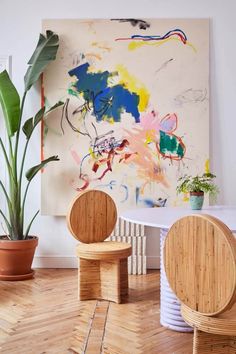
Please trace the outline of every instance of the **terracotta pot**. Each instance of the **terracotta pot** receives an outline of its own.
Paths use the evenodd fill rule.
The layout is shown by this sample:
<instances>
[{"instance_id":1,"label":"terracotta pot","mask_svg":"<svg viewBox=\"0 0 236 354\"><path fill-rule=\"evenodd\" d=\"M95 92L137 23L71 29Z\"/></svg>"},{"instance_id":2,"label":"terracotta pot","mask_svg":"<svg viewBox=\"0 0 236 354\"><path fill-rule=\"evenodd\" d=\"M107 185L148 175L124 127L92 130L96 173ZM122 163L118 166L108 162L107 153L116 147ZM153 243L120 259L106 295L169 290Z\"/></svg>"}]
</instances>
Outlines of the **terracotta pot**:
<instances>
[{"instance_id":1,"label":"terracotta pot","mask_svg":"<svg viewBox=\"0 0 236 354\"><path fill-rule=\"evenodd\" d=\"M201 192L190 192L190 205L192 210L201 210L203 205L204 199L204 192L200 191Z\"/></svg>"},{"instance_id":2,"label":"terracotta pot","mask_svg":"<svg viewBox=\"0 0 236 354\"><path fill-rule=\"evenodd\" d=\"M34 272L31 267L33 261L35 250L38 244L38 237L32 236L25 240L15 240L13 241L8 239L4 236L0 236L0 280L21 280L33 278Z\"/></svg>"}]
</instances>

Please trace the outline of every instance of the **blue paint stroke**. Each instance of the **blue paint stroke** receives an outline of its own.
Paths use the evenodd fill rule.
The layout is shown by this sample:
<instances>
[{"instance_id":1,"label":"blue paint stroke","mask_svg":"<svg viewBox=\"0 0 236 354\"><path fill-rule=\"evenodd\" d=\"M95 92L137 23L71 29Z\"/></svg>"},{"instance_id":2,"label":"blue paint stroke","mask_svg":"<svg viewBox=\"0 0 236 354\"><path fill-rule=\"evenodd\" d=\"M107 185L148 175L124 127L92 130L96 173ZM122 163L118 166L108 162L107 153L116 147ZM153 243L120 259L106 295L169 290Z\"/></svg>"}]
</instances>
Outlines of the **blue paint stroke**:
<instances>
[{"instance_id":1,"label":"blue paint stroke","mask_svg":"<svg viewBox=\"0 0 236 354\"><path fill-rule=\"evenodd\" d=\"M108 79L114 76L118 76L116 71L111 73L107 71L94 73L89 71L89 63L85 63L69 71L69 76L76 76L77 80L75 87L79 94L82 94L84 99L93 106L93 113L98 122L112 118L116 122L121 122L121 114L124 112L130 113L135 119L136 124L140 122L140 115L138 108L140 97L135 93L131 92L121 84L119 84L112 86L108 86Z\"/></svg>"},{"instance_id":2,"label":"blue paint stroke","mask_svg":"<svg viewBox=\"0 0 236 354\"><path fill-rule=\"evenodd\" d=\"M181 41L185 44L187 43L187 37L185 33L180 29L176 29L168 31L165 35L162 36L158 35L133 35L127 38L117 38L116 41L131 40L150 41L161 41L169 38L173 36L175 36L179 37Z\"/></svg>"},{"instance_id":3,"label":"blue paint stroke","mask_svg":"<svg viewBox=\"0 0 236 354\"><path fill-rule=\"evenodd\" d=\"M111 190L115 189L114 188L117 184L118 183L114 180L111 180L108 184L98 185L97 188L109 188ZM125 197L119 202L123 203L128 200L128 194L129 194L127 185L121 184L120 187L123 188L123 189L125 193Z\"/></svg>"},{"instance_id":4,"label":"blue paint stroke","mask_svg":"<svg viewBox=\"0 0 236 354\"><path fill-rule=\"evenodd\" d=\"M136 205L140 203L143 203L145 206L150 207L164 207L167 201L167 199L158 198L156 201L156 199L146 198L140 198L140 188L138 187L136 187Z\"/></svg>"},{"instance_id":5,"label":"blue paint stroke","mask_svg":"<svg viewBox=\"0 0 236 354\"><path fill-rule=\"evenodd\" d=\"M140 188L138 187L136 187L136 205L137 205L141 202L145 204L148 207L154 207L154 200L150 199L141 199L140 196Z\"/></svg>"},{"instance_id":6,"label":"blue paint stroke","mask_svg":"<svg viewBox=\"0 0 236 354\"><path fill-rule=\"evenodd\" d=\"M131 38L138 38L146 40L162 40L168 38L173 35L178 34L185 40L183 41L187 41L187 37L185 33L180 29L176 28L176 29L168 31L165 35L161 36L162 35L132 35Z\"/></svg>"}]
</instances>

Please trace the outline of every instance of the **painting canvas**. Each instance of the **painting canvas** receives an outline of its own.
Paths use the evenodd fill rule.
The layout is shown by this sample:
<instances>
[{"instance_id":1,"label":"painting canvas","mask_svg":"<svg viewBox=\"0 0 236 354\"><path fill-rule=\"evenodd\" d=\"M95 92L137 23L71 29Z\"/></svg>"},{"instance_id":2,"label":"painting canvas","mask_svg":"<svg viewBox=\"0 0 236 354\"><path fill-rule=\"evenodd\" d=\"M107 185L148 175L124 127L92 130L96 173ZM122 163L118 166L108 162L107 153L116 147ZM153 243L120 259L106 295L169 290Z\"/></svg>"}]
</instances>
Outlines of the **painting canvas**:
<instances>
[{"instance_id":1,"label":"painting canvas","mask_svg":"<svg viewBox=\"0 0 236 354\"><path fill-rule=\"evenodd\" d=\"M209 66L209 21L205 19L75 19L71 20L43 20L43 31L50 29L60 36L60 46L56 60L50 64L44 75L42 90L43 100L48 109L60 99L65 104L45 117L42 129L42 159L57 154L61 160L42 172L42 213L50 215L65 215L72 198L89 189L95 188L109 193L116 202L119 212L129 208L160 206L164 205L177 206L185 203L185 195L176 196L176 186L179 177L185 174L201 174L208 168L209 146L209 90L208 86Z\"/></svg>"}]
</instances>

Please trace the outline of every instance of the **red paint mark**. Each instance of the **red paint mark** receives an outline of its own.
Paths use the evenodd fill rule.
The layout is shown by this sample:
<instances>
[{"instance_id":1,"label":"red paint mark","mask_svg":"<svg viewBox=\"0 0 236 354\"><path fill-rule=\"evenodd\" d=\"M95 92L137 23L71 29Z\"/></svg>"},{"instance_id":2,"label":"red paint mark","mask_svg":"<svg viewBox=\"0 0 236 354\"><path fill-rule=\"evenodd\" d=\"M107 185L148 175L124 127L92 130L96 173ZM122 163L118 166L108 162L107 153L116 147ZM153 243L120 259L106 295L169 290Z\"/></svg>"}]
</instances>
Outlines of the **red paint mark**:
<instances>
[{"instance_id":1,"label":"red paint mark","mask_svg":"<svg viewBox=\"0 0 236 354\"><path fill-rule=\"evenodd\" d=\"M107 156L100 159L95 162L92 168L93 172L95 172L96 173L100 167L101 166L105 164L107 166L106 168L98 178L99 180L103 180L102 179L108 171L111 171L112 173L112 164L115 156L120 155L121 155L119 162L121 162L124 160L126 160L126 153L122 154L120 154L129 144L128 140L127 139L123 139L123 141L119 144L120 145L109 150L105 150L104 149L103 154L107 154Z\"/></svg>"},{"instance_id":2,"label":"red paint mark","mask_svg":"<svg viewBox=\"0 0 236 354\"><path fill-rule=\"evenodd\" d=\"M81 160L79 156L75 150L70 150L72 156L77 165L80 165Z\"/></svg>"},{"instance_id":3,"label":"red paint mark","mask_svg":"<svg viewBox=\"0 0 236 354\"><path fill-rule=\"evenodd\" d=\"M86 189L89 185L89 179L87 175L85 175L81 174L80 177L80 179L84 181L84 185L83 183L82 187L80 187L76 188L76 191L82 191Z\"/></svg>"},{"instance_id":4,"label":"red paint mark","mask_svg":"<svg viewBox=\"0 0 236 354\"><path fill-rule=\"evenodd\" d=\"M93 172L97 174L98 170L104 166L105 168L97 178L90 180L89 179L88 175L86 175L80 174L80 179L84 182L82 186L75 189L78 191L82 191L86 189L89 185L91 181L98 180L102 180L104 176L105 176L108 171L112 172L112 166L115 156L120 156L119 163L125 161L129 158L134 155L136 155L136 153L122 153L122 152L129 143L127 139L123 139L119 146L114 147L109 150L108 149L104 149L102 153L103 157L99 159L94 162L92 169Z\"/></svg>"},{"instance_id":5,"label":"red paint mark","mask_svg":"<svg viewBox=\"0 0 236 354\"><path fill-rule=\"evenodd\" d=\"M42 162L44 159L44 151L43 147L44 143L43 141L44 135L44 119L42 119L41 122L41 147L40 154L41 155L40 157ZM44 91L43 74L42 72L40 80L41 84L41 107L44 107L45 103ZM44 171L44 169L41 169L41 173L45 172Z\"/></svg>"},{"instance_id":6,"label":"red paint mark","mask_svg":"<svg viewBox=\"0 0 236 354\"><path fill-rule=\"evenodd\" d=\"M139 155L136 153L127 153L125 154L124 155L124 156L120 158L119 163L123 161L126 161L128 159L130 159L128 158L134 155Z\"/></svg>"}]
</instances>

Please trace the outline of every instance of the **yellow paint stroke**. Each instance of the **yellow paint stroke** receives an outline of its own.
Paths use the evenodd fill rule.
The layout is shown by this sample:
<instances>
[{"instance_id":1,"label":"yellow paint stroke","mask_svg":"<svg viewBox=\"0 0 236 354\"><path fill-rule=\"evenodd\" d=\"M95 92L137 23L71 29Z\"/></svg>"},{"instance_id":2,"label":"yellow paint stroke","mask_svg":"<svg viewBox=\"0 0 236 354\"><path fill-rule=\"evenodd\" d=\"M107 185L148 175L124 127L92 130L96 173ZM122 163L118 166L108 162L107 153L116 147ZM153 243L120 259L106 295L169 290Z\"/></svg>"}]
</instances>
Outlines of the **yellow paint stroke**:
<instances>
[{"instance_id":1,"label":"yellow paint stroke","mask_svg":"<svg viewBox=\"0 0 236 354\"><path fill-rule=\"evenodd\" d=\"M208 158L205 162L205 173L210 173L210 162Z\"/></svg>"},{"instance_id":2,"label":"yellow paint stroke","mask_svg":"<svg viewBox=\"0 0 236 354\"><path fill-rule=\"evenodd\" d=\"M99 60L103 59L102 58L99 54L93 53L86 53L85 57L87 58L90 57L94 57Z\"/></svg>"},{"instance_id":3,"label":"yellow paint stroke","mask_svg":"<svg viewBox=\"0 0 236 354\"><path fill-rule=\"evenodd\" d=\"M114 124L115 122L113 117L108 117L107 115L103 115L103 120L109 123L110 124Z\"/></svg>"},{"instance_id":4,"label":"yellow paint stroke","mask_svg":"<svg viewBox=\"0 0 236 354\"><path fill-rule=\"evenodd\" d=\"M97 42L92 42L91 44L92 46L96 46L97 48L105 50L111 52L112 48L109 47L104 44Z\"/></svg>"},{"instance_id":5,"label":"yellow paint stroke","mask_svg":"<svg viewBox=\"0 0 236 354\"><path fill-rule=\"evenodd\" d=\"M151 143L155 141L155 130L149 130L147 131L146 132L146 136L145 145L149 145L147 144Z\"/></svg>"},{"instance_id":6,"label":"yellow paint stroke","mask_svg":"<svg viewBox=\"0 0 236 354\"><path fill-rule=\"evenodd\" d=\"M188 202L189 201L189 197L188 193L184 193L182 200L184 202Z\"/></svg>"},{"instance_id":7,"label":"yellow paint stroke","mask_svg":"<svg viewBox=\"0 0 236 354\"><path fill-rule=\"evenodd\" d=\"M90 146L89 151L89 153L92 158L95 159L96 159L96 157L94 153L92 148Z\"/></svg>"},{"instance_id":8,"label":"yellow paint stroke","mask_svg":"<svg viewBox=\"0 0 236 354\"><path fill-rule=\"evenodd\" d=\"M148 91L144 85L133 76L134 75L129 74L128 70L122 65L121 64L116 66L116 68L119 74L120 79L119 83L123 85L130 91L136 93L139 97L139 103L138 107L140 112L142 112L146 110L149 100L150 95Z\"/></svg>"},{"instance_id":9,"label":"yellow paint stroke","mask_svg":"<svg viewBox=\"0 0 236 354\"><path fill-rule=\"evenodd\" d=\"M181 42L182 43L181 39L173 37L169 37L171 38L163 39L162 41L158 41L154 42L155 41L131 41L128 46L128 49L131 51L136 49L145 45L153 46L157 46L158 47L172 40ZM186 45L192 48L195 53L197 52L197 50L192 43L191 43L187 41L185 44Z\"/></svg>"}]
</instances>

